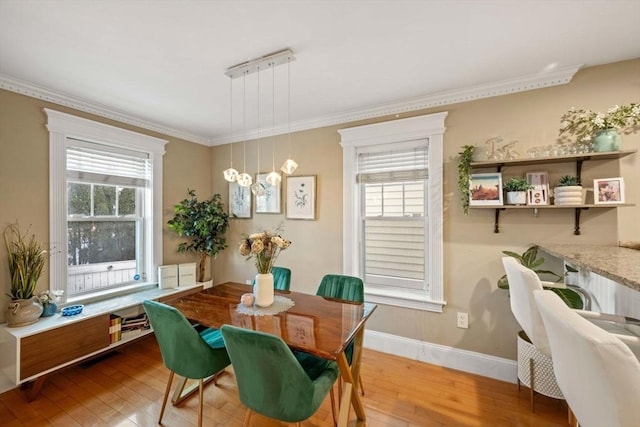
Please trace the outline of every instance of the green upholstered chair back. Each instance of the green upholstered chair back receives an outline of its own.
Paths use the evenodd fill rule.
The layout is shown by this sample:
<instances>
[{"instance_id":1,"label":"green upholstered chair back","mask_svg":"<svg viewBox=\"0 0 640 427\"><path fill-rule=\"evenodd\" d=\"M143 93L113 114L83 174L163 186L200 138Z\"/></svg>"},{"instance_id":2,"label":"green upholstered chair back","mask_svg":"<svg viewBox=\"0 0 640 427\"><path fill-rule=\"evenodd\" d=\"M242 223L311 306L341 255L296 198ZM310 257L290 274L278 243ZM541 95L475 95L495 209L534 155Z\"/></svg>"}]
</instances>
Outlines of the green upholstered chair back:
<instances>
[{"instance_id":1,"label":"green upholstered chair back","mask_svg":"<svg viewBox=\"0 0 640 427\"><path fill-rule=\"evenodd\" d=\"M215 349L211 348L178 310L165 304L149 300L144 300L143 305L158 342L164 363L167 368L179 375L187 378L196 379L205 378L218 372L231 363L225 348Z\"/></svg>"},{"instance_id":2,"label":"green upholstered chair back","mask_svg":"<svg viewBox=\"0 0 640 427\"><path fill-rule=\"evenodd\" d=\"M291 274L291 270L287 268L281 267L277 267L273 266L271 272L274 279L274 289L288 291L290 288ZM255 277L251 283L255 286Z\"/></svg>"},{"instance_id":3,"label":"green upholstered chair back","mask_svg":"<svg viewBox=\"0 0 640 427\"><path fill-rule=\"evenodd\" d=\"M363 281L357 277L343 275L327 274L322 279L316 294L321 296L357 302L364 302L364 288Z\"/></svg>"},{"instance_id":4,"label":"green upholstered chair back","mask_svg":"<svg viewBox=\"0 0 640 427\"><path fill-rule=\"evenodd\" d=\"M274 279L274 289L289 291L290 287L291 275L291 270L287 268L281 267L273 267L272 272Z\"/></svg>"},{"instance_id":5,"label":"green upholstered chair back","mask_svg":"<svg viewBox=\"0 0 640 427\"><path fill-rule=\"evenodd\" d=\"M339 374L336 362L329 362L326 368L313 380L296 359L290 349L282 339L273 335L224 324L221 330L235 373L241 402L251 410L271 418L288 422L296 422L304 420L313 415L324 399Z\"/></svg>"}]
</instances>

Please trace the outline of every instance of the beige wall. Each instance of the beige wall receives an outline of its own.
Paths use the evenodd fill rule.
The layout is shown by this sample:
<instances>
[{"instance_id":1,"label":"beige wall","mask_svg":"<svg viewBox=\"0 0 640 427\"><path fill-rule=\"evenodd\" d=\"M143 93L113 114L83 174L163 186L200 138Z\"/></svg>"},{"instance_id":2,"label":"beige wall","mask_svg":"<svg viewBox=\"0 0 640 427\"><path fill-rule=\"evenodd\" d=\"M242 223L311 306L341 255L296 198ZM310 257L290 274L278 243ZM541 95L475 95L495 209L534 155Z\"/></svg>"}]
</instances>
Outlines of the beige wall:
<instances>
[{"instance_id":1,"label":"beige wall","mask_svg":"<svg viewBox=\"0 0 640 427\"><path fill-rule=\"evenodd\" d=\"M444 142L445 178L445 298L448 303L442 315L381 305L367 324L369 329L512 359L516 358L515 337L518 327L510 311L507 292L497 288L495 282L503 273L500 259L502 250L524 251L532 242L557 242L614 244L619 240L640 240L640 207L586 211L582 213L582 236L573 235L573 210L542 210L536 219L530 210L508 210L501 213L501 233L493 234L494 210L471 210L468 216L463 215L457 195L457 154L465 144L480 145L491 137L499 135L506 141L518 140L516 148L523 156L529 147L555 143L562 114L572 106L602 111L616 104L640 101L640 59L587 69L578 72L570 84L416 112L400 118L448 110ZM255 272L253 266L237 253L235 244L242 233L249 233L284 222L285 236L293 241L291 248L281 254L278 264L292 268L292 289L314 294L322 274L342 271L342 154L337 129L378 121L393 120L395 116L319 129L292 134L293 156L300 165L295 175L315 174L318 178L318 220L313 222L286 220L283 215L254 214L252 220L233 220L228 237L231 247L213 263L215 282L249 279ZM636 154L617 162L585 162L582 173L585 184L594 178L625 176L627 202L640 203L640 155ZM229 166L229 145L214 147L213 190L227 196L227 186L220 173ZM552 184L563 174L575 174L575 163L504 170L505 176L541 169L548 170ZM470 328L466 330L455 328L457 311L470 313ZM639 148L640 134L624 135L623 148ZM278 142L278 166L286 155L286 137ZM261 142L263 165L270 164L268 149L270 142ZM254 159L258 146L253 142L247 145L247 158ZM235 166L242 154L242 144L234 144ZM249 172L256 173L257 165L254 160L246 164Z\"/></svg>"},{"instance_id":2,"label":"beige wall","mask_svg":"<svg viewBox=\"0 0 640 427\"><path fill-rule=\"evenodd\" d=\"M456 155L464 144L479 144L493 136L500 135L507 141L518 140L517 149L522 154L531 146L554 143L561 115L571 106L602 110L614 105L640 101L640 59L581 70L570 84L416 112L400 118L448 110L445 139L445 297L448 303L443 315L380 305L368 325L369 329L503 357L515 359L515 334L518 328L510 312L507 292L496 288L495 282L503 274L500 259L502 249L522 251L532 242L613 243L619 240L640 240L640 206L622 209L591 210L583 213L582 236L573 236L573 210L541 210L539 218L533 218L529 210L508 210L501 214L501 234L493 234L493 211L472 210L468 216L463 215L457 197ZM236 252L236 244L242 234L283 223L285 236L293 241L292 247L283 253L277 264L293 268L292 289L313 294L320 279L325 273L342 271L342 154L337 129L396 118L395 116L301 132L292 135L293 155L300 165L295 175L317 175L317 221L286 220L284 215L254 214L251 220L233 220L227 236L230 247L212 262L214 282L248 280L256 273L254 267ZM44 241L48 235L48 143L43 106L112 124L116 123L0 89L0 226L18 219L24 224L33 224L33 232ZM171 206L186 196L187 188L194 188L202 198L218 191L227 199L229 193L221 172L229 166L229 145L210 148L164 136L169 142L164 160L164 225L171 215ZM627 201L640 205L640 155L635 154L615 163L585 163L583 174L585 182L594 177L625 176ZM179 240L165 228L163 234L165 263L181 262L188 258L174 251ZM257 142L247 143L247 169L253 176L257 171ZM261 171L270 171L270 140L261 140ZM459 311L470 312L470 329L464 330L455 328L455 313ZM547 167L552 181L562 174L574 172L573 165ZM277 168L286 156L286 136L277 140ZM9 289L6 262L0 262L0 291ZM639 148L640 134L624 136L624 148ZM235 167L241 165L242 144L233 144ZM122 127L161 137L155 133L118 124ZM46 287L49 277L43 277L38 286L42 289ZM505 170L505 175L521 173L525 170ZM0 258L5 259L5 249L0 246Z\"/></svg>"}]
</instances>

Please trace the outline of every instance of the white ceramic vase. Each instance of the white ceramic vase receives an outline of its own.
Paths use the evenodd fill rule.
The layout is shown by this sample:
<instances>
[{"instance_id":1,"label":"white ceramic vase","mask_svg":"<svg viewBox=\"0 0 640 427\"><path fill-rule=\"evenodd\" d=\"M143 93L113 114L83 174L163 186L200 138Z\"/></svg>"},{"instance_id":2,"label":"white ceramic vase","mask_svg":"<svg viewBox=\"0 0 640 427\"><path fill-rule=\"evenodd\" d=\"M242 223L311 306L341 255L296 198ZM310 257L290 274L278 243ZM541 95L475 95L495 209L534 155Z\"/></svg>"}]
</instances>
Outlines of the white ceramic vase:
<instances>
[{"instance_id":1,"label":"white ceramic vase","mask_svg":"<svg viewBox=\"0 0 640 427\"><path fill-rule=\"evenodd\" d=\"M255 281L253 289L253 293L255 297L255 304L260 307L268 307L272 305L274 300L274 281L272 273L268 273L264 274L257 274L255 277Z\"/></svg>"},{"instance_id":2,"label":"white ceramic vase","mask_svg":"<svg viewBox=\"0 0 640 427\"><path fill-rule=\"evenodd\" d=\"M518 191L514 192L506 192L506 200L507 204L512 205L526 205L526 192L521 191Z\"/></svg>"},{"instance_id":3,"label":"white ceramic vase","mask_svg":"<svg viewBox=\"0 0 640 427\"><path fill-rule=\"evenodd\" d=\"M579 205L583 204L583 195L582 186L563 186L554 188L554 205Z\"/></svg>"}]
</instances>

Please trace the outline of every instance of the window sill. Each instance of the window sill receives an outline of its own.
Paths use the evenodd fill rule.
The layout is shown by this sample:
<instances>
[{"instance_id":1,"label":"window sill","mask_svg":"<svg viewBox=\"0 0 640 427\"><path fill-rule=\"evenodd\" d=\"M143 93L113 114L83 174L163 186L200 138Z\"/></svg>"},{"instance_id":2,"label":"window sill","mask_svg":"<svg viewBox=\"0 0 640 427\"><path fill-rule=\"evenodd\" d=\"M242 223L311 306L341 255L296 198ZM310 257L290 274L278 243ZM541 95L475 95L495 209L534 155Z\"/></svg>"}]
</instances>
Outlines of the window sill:
<instances>
[{"instance_id":1,"label":"window sill","mask_svg":"<svg viewBox=\"0 0 640 427\"><path fill-rule=\"evenodd\" d=\"M430 300L422 293L417 293L395 289L386 289L365 287L365 301L380 304L433 312L442 313L443 309L446 304L446 301L434 301Z\"/></svg>"},{"instance_id":2,"label":"window sill","mask_svg":"<svg viewBox=\"0 0 640 427\"><path fill-rule=\"evenodd\" d=\"M60 306L75 304L86 304L99 302L126 295L139 292L159 287L157 283L144 283L142 284L135 284L114 289L109 289L76 296L68 298L65 303Z\"/></svg>"}]
</instances>

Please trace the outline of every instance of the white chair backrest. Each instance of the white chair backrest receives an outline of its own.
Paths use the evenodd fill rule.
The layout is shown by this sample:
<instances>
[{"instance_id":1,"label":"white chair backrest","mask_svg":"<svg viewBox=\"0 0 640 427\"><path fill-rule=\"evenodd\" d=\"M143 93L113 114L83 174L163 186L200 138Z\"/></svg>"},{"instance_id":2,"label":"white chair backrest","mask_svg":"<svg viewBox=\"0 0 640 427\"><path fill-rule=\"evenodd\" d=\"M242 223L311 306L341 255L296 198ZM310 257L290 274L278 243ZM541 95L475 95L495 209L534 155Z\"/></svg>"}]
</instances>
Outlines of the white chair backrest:
<instances>
[{"instance_id":1,"label":"white chair backrest","mask_svg":"<svg viewBox=\"0 0 640 427\"><path fill-rule=\"evenodd\" d=\"M509 284L510 301L511 309L516 319L536 348L546 356L551 357L551 352L545 328L534 300L533 295L534 290L543 290L541 282L536 273L520 264L514 257L503 257L502 260Z\"/></svg>"},{"instance_id":2,"label":"white chair backrest","mask_svg":"<svg viewBox=\"0 0 640 427\"><path fill-rule=\"evenodd\" d=\"M554 372L559 386L567 401L582 427L627 427L640 425L640 363L628 347L618 338L593 324L569 308L557 295L550 291L536 291L534 297L546 327L552 352Z\"/></svg>"}]
</instances>

